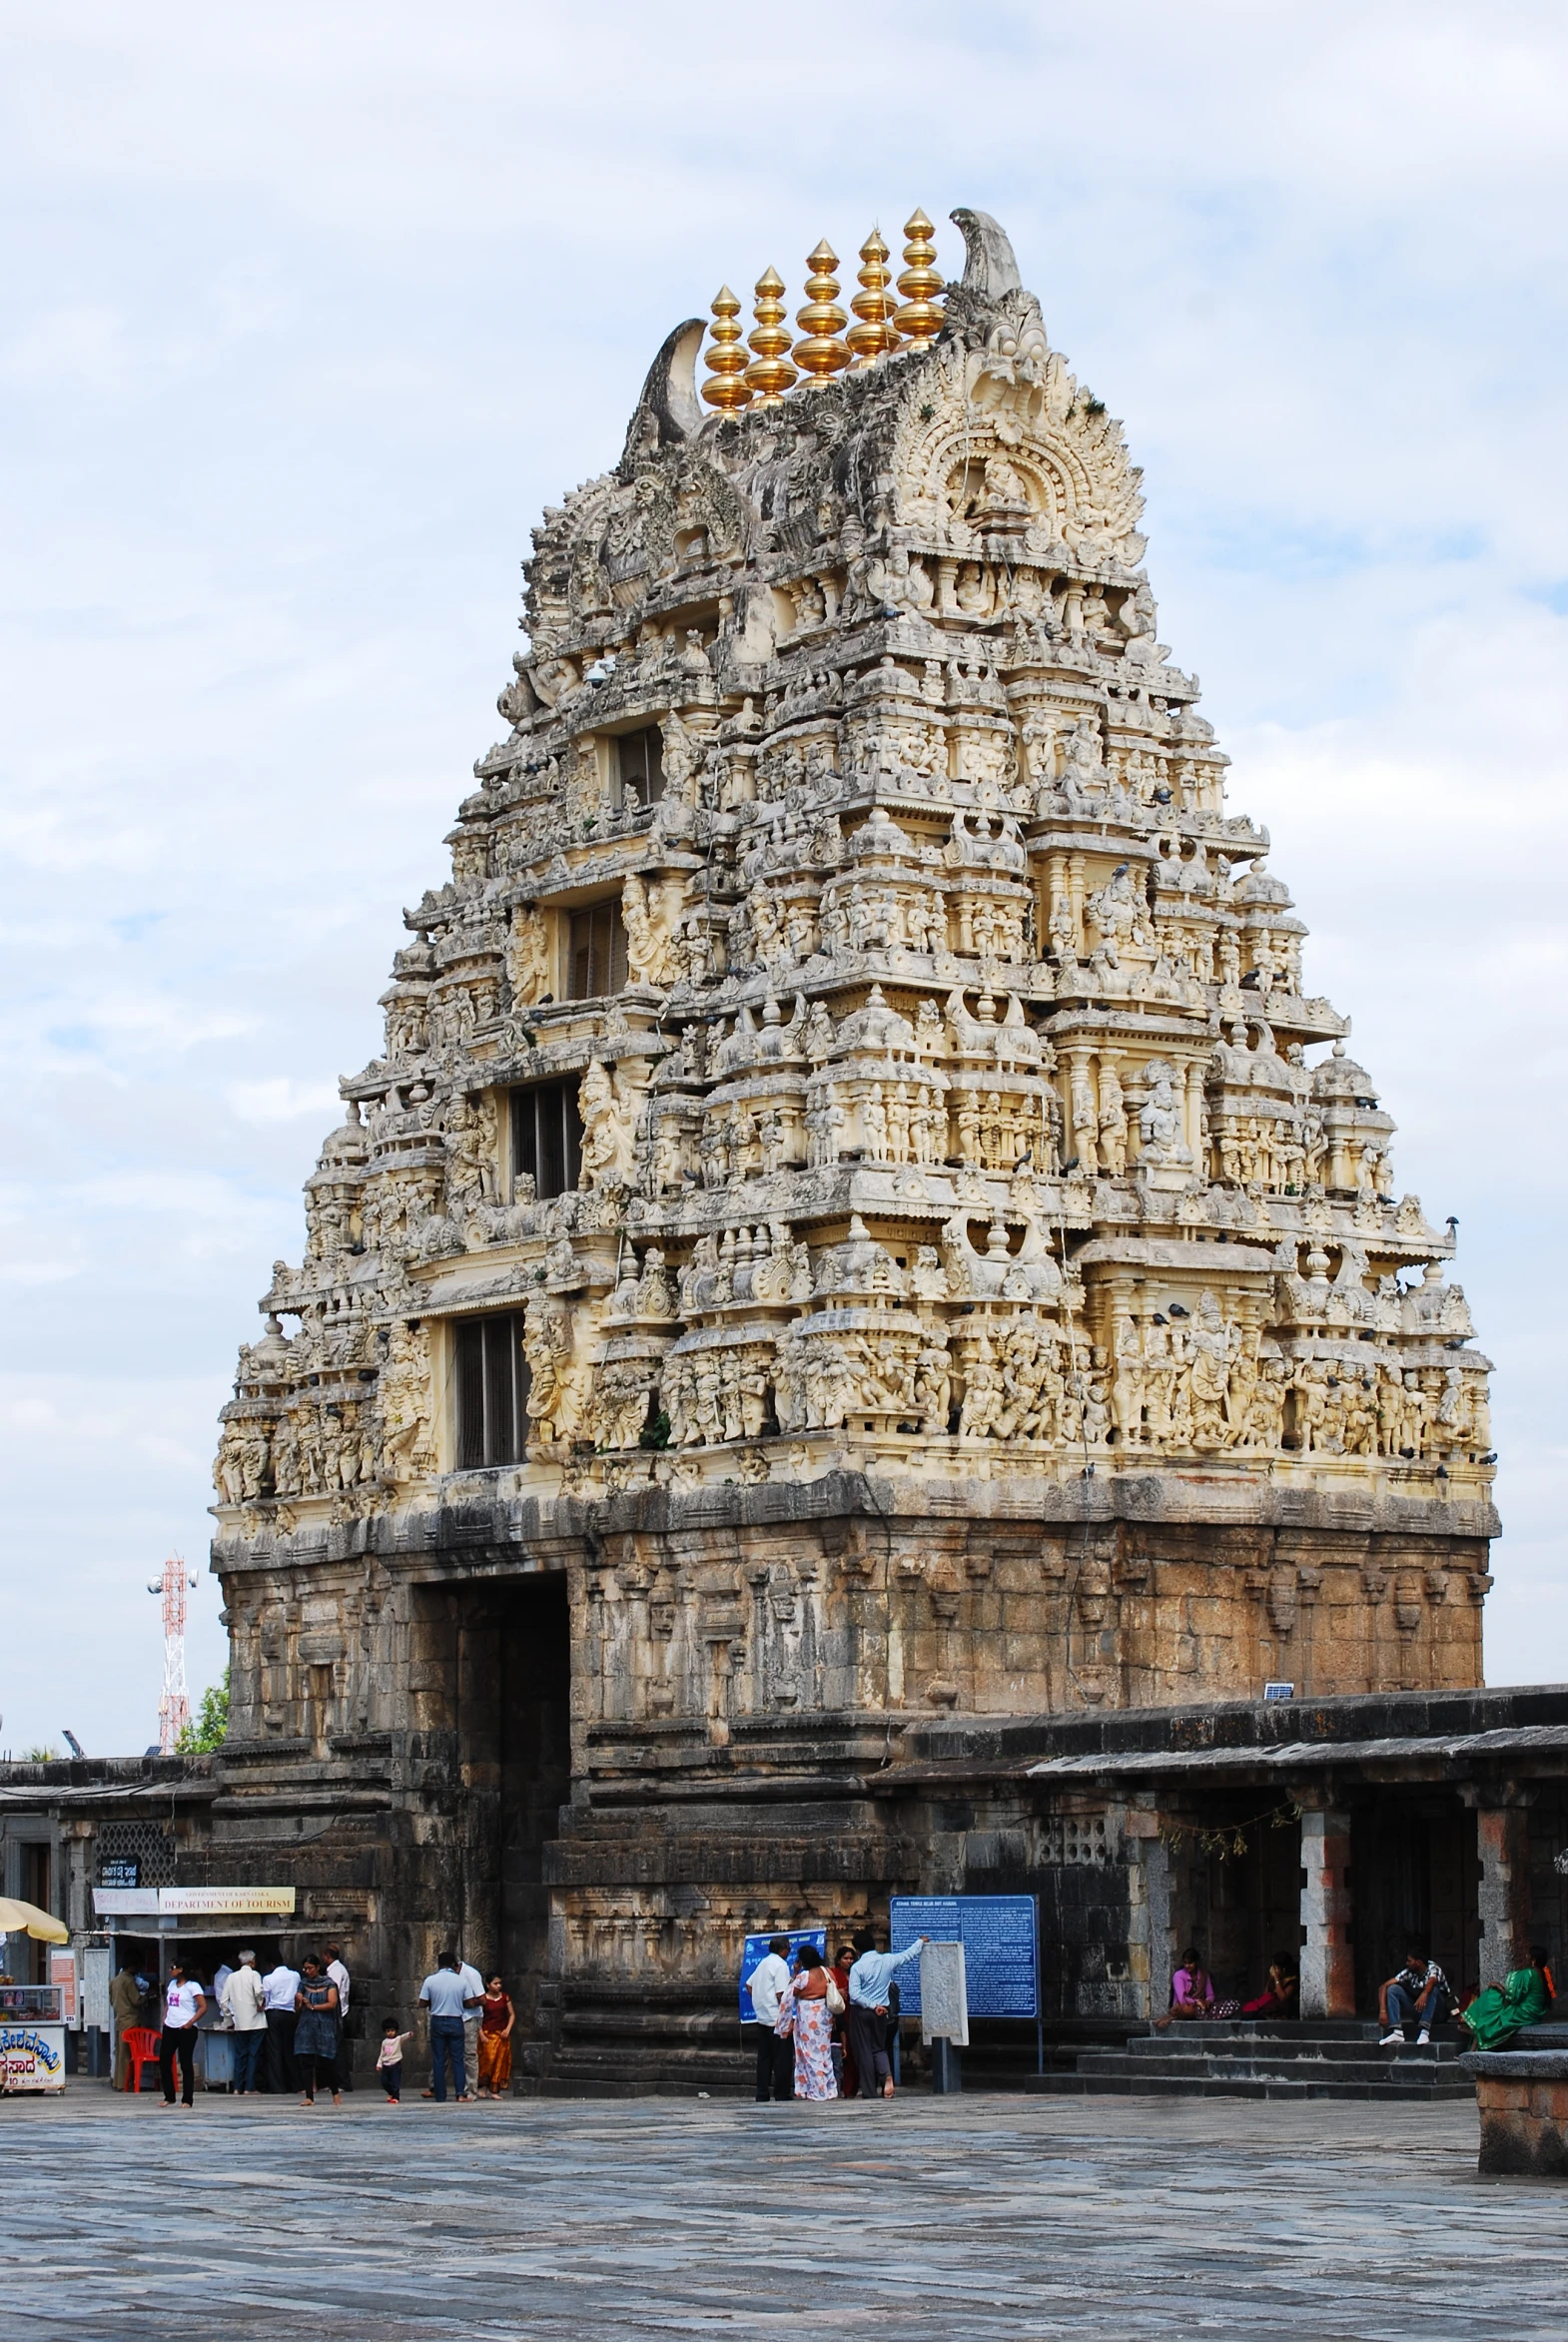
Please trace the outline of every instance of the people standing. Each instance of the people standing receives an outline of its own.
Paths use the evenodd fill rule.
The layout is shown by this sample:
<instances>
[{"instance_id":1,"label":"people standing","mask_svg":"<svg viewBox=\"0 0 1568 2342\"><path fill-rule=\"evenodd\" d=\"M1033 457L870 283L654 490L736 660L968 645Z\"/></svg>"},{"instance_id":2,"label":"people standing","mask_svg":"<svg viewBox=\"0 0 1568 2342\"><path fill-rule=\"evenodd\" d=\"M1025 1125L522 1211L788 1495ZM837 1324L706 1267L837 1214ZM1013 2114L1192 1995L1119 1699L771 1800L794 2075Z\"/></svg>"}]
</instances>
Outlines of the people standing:
<instances>
[{"instance_id":1,"label":"people standing","mask_svg":"<svg viewBox=\"0 0 1568 2342\"><path fill-rule=\"evenodd\" d=\"M847 2044L856 2068L860 2093L868 2098L893 2098L894 2086L886 2043L886 2021L889 2005L889 1983L898 1968L918 1954L925 1936L896 1955L877 1952L875 1932L869 1928L858 1931L852 1942L857 1956L850 1970L849 2006L846 2021Z\"/></svg>"},{"instance_id":2,"label":"people standing","mask_svg":"<svg viewBox=\"0 0 1568 2342\"><path fill-rule=\"evenodd\" d=\"M831 2053L832 2015L842 2012L843 2003L831 1975L815 1946L803 1943L796 1952L796 1971L781 1991L777 2031L793 2040L794 2096L813 2101L836 2099L839 2094Z\"/></svg>"},{"instance_id":3,"label":"people standing","mask_svg":"<svg viewBox=\"0 0 1568 2342\"><path fill-rule=\"evenodd\" d=\"M189 1978L183 1961L174 1958L171 1962L166 1992L159 2055L160 2072L165 2109L176 2105L174 2066L177 2057L182 2079L181 2099L186 2109L194 2106L194 2056L197 2024L207 2005L207 1998L199 1983Z\"/></svg>"},{"instance_id":4,"label":"people standing","mask_svg":"<svg viewBox=\"0 0 1568 2342\"><path fill-rule=\"evenodd\" d=\"M131 2066L125 2034L134 2027L140 2027L143 2021L144 1989L142 1980L128 1959L111 1980L109 1994L116 2035L116 2053L114 2083L116 2089L129 2091Z\"/></svg>"},{"instance_id":5,"label":"people standing","mask_svg":"<svg viewBox=\"0 0 1568 2342\"><path fill-rule=\"evenodd\" d=\"M297 2025L293 2047L302 2090L302 2103L314 2107L318 2078L331 2082L333 2105L341 2105L341 2094L336 2076L340 2044L338 1987L315 1954L305 1957L301 1983L296 1995Z\"/></svg>"},{"instance_id":6,"label":"people standing","mask_svg":"<svg viewBox=\"0 0 1568 2342\"><path fill-rule=\"evenodd\" d=\"M852 1947L841 1947L829 1970L844 2005L842 2015L836 2020L833 2054L840 2095L846 2098L856 2095L857 2078L846 2032L849 1998L849 1977L855 1954Z\"/></svg>"},{"instance_id":7,"label":"people standing","mask_svg":"<svg viewBox=\"0 0 1568 2342\"><path fill-rule=\"evenodd\" d=\"M515 2019L513 2004L504 1989L502 1978L497 1974L490 1979L481 2000L478 2042L479 2093L496 2100L508 2089L511 2075L511 2036Z\"/></svg>"},{"instance_id":8,"label":"people standing","mask_svg":"<svg viewBox=\"0 0 1568 2342\"><path fill-rule=\"evenodd\" d=\"M274 2093L286 2093L298 2085L293 2051L297 2019L296 1998L301 1982L300 1972L289 1966L280 1956L278 1963L263 1980L268 2041L267 2086Z\"/></svg>"},{"instance_id":9,"label":"people standing","mask_svg":"<svg viewBox=\"0 0 1568 2342\"><path fill-rule=\"evenodd\" d=\"M336 1984L339 1996L340 2046L335 2083L338 2089L353 2089L353 2059L349 2016L352 1987L351 1975L344 1961L340 1944L330 1941L324 1948L326 1973Z\"/></svg>"},{"instance_id":10,"label":"people standing","mask_svg":"<svg viewBox=\"0 0 1568 2342\"><path fill-rule=\"evenodd\" d=\"M421 2094L442 2103L446 2097L445 2078L449 2066L456 2100L464 2103L468 2097L464 2060L464 2019L468 2012L463 1976L464 1965L453 1951L440 1953L438 1968L424 1978L418 1997L427 2010L431 2064L431 2087Z\"/></svg>"},{"instance_id":11,"label":"people standing","mask_svg":"<svg viewBox=\"0 0 1568 2342\"><path fill-rule=\"evenodd\" d=\"M399 2031L394 2016L384 2019L382 2040L377 2059L377 2070L389 2103L400 2104L403 2044L412 2036L410 2031Z\"/></svg>"},{"instance_id":12,"label":"people standing","mask_svg":"<svg viewBox=\"0 0 1568 2342\"><path fill-rule=\"evenodd\" d=\"M794 2096L794 2057L790 2038L777 2032L781 1996L790 1981L788 1936L781 1935L770 1938L766 1954L751 1974L748 1987L757 2023L756 2076L756 2101L784 2100Z\"/></svg>"},{"instance_id":13,"label":"people standing","mask_svg":"<svg viewBox=\"0 0 1568 2342\"><path fill-rule=\"evenodd\" d=\"M481 2018L480 2006L484 1993L484 1981L475 1967L463 1958L459 1969L465 1996L464 2019L464 2092L470 2097L476 2096L478 2088L478 2042Z\"/></svg>"},{"instance_id":14,"label":"people standing","mask_svg":"<svg viewBox=\"0 0 1568 2342\"><path fill-rule=\"evenodd\" d=\"M257 1969L255 1950L242 1950L238 1955L239 1965L231 1971L219 1991L220 2005L233 2027L234 2091L236 2095L255 2094L258 2087L258 2071L262 2048L268 2037L265 1985Z\"/></svg>"}]
</instances>

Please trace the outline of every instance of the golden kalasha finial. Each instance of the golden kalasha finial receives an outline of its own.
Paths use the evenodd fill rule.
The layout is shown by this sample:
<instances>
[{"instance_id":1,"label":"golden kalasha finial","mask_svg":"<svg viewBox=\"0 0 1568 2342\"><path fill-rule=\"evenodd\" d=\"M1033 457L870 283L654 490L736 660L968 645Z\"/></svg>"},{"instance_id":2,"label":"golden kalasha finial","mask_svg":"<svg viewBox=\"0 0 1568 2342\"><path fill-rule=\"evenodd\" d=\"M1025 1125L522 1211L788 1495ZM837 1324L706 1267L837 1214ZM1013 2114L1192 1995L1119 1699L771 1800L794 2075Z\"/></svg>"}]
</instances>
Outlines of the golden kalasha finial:
<instances>
[{"instance_id":1,"label":"golden kalasha finial","mask_svg":"<svg viewBox=\"0 0 1568 2342\"><path fill-rule=\"evenodd\" d=\"M944 280L935 265L934 225L918 207L905 224L905 272L898 277L898 291L905 296L905 306L898 310L892 323L914 350L929 348L943 327L944 311L934 297L941 292Z\"/></svg>"},{"instance_id":2,"label":"golden kalasha finial","mask_svg":"<svg viewBox=\"0 0 1568 2342\"><path fill-rule=\"evenodd\" d=\"M784 395L798 382L798 371L789 359L791 336L785 321L784 283L771 265L756 283L754 314L757 328L749 337L749 348L756 354L753 363L747 368L745 380L756 395L756 404L766 406L781 403Z\"/></svg>"},{"instance_id":3,"label":"golden kalasha finial","mask_svg":"<svg viewBox=\"0 0 1568 2342\"><path fill-rule=\"evenodd\" d=\"M845 340L853 356L852 371L865 371L885 354L898 348L901 338L891 322L896 304L887 290L893 275L886 265L890 250L875 227L859 251L863 265L857 278L862 289L850 304L859 323L850 330Z\"/></svg>"},{"instance_id":4,"label":"golden kalasha finial","mask_svg":"<svg viewBox=\"0 0 1568 2342\"><path fill-rule=\"evenodd\" d=\"M838 257L824 238L808 258L809 274L804 288L811 299L797 315L797 324L805 330L805 338L795 344L793 358L812 386L828 382L851 362L845 343L838 338L847 322L845 312L834 304L840 288L836 274Z\"/></svg>"},{"instance_id":5,"label":"golden kalasha finial","mask_svg":"<svg viewBox=\"0 0 1568 2342\"><path fill-rule=\"evenodd\" d=\"M735 295L725 285L711 303L714 322L705 361L711 379L702 385L702 397L725 413L734 413L748 405L753 394L745 378L747 363L741 344L742 330L737 321L741 305Z\"/></svg>"}]
</instances>

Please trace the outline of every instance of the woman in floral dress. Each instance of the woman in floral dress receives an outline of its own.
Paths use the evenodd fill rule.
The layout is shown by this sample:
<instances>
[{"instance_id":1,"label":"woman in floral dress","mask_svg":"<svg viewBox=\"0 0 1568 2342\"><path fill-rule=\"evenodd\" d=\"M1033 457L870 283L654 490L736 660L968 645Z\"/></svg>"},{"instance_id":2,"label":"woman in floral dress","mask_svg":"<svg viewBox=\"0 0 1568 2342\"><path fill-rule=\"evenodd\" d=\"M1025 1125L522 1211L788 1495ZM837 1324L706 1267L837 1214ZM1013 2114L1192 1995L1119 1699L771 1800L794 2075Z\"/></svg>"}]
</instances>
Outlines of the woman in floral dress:
<instances>
[{"instance_id":1,"label":"woman in floral dress","mask_svg":"<svg viewBox=\"0 0 1568 2342\"><path fill-rule=\"evenodd\" d=\"M798 1948L796 1972L781 1992L776 2032L794 2039L795 2097L810 2100L836 2099L839 2094L831 2053L832 2011L830 2004L831 1978L819 1952L809 1944Z\"/></svg>"}]
</instances>

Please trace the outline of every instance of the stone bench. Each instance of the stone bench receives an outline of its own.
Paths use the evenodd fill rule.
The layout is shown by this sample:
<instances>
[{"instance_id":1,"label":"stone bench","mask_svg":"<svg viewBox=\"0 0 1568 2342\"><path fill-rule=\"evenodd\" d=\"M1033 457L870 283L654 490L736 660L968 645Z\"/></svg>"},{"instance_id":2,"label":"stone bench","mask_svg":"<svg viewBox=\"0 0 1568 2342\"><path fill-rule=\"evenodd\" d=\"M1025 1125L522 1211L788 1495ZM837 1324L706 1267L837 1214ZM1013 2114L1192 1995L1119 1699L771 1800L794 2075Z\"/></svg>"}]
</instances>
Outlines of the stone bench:
<instances>
[{"instance_id":1,"label":"stone bench","mask_svg":"<svg viewBox=\"0 0 1568 2342\"><path fill-rule=\"evenodd\" d=\"M1479 2173L1568 2177L1568 2050L1552 2048L1470 2052L1455 2062L1475 2080L1481 2129L1478 2169Z\"/></svg>"}]
</instances>

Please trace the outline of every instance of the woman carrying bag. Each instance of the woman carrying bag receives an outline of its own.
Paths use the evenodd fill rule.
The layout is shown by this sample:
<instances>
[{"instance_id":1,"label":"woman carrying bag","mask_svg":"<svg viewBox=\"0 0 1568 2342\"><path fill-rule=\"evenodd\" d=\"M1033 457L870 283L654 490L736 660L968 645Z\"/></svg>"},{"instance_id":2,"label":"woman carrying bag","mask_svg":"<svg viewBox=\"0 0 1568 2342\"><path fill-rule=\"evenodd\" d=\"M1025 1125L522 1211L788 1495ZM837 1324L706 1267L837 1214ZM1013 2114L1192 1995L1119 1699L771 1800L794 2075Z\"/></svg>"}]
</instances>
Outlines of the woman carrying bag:
<instances>
[{"instance_id":1,"label":"woman carrying bag","mask_svg":"<svg viewBox=\"0 0 1568 2342\"><path fill-rule=\"evenodd\" d=\"M821 2101L839 2097L831 2052L833 2019L844 2014L845 2001L815 1947L802 1944L796 1952L796 1973L782 1990L776 2031L786 2037L793 2036L796 2098Z\"/></svg>"}]
</instances>

